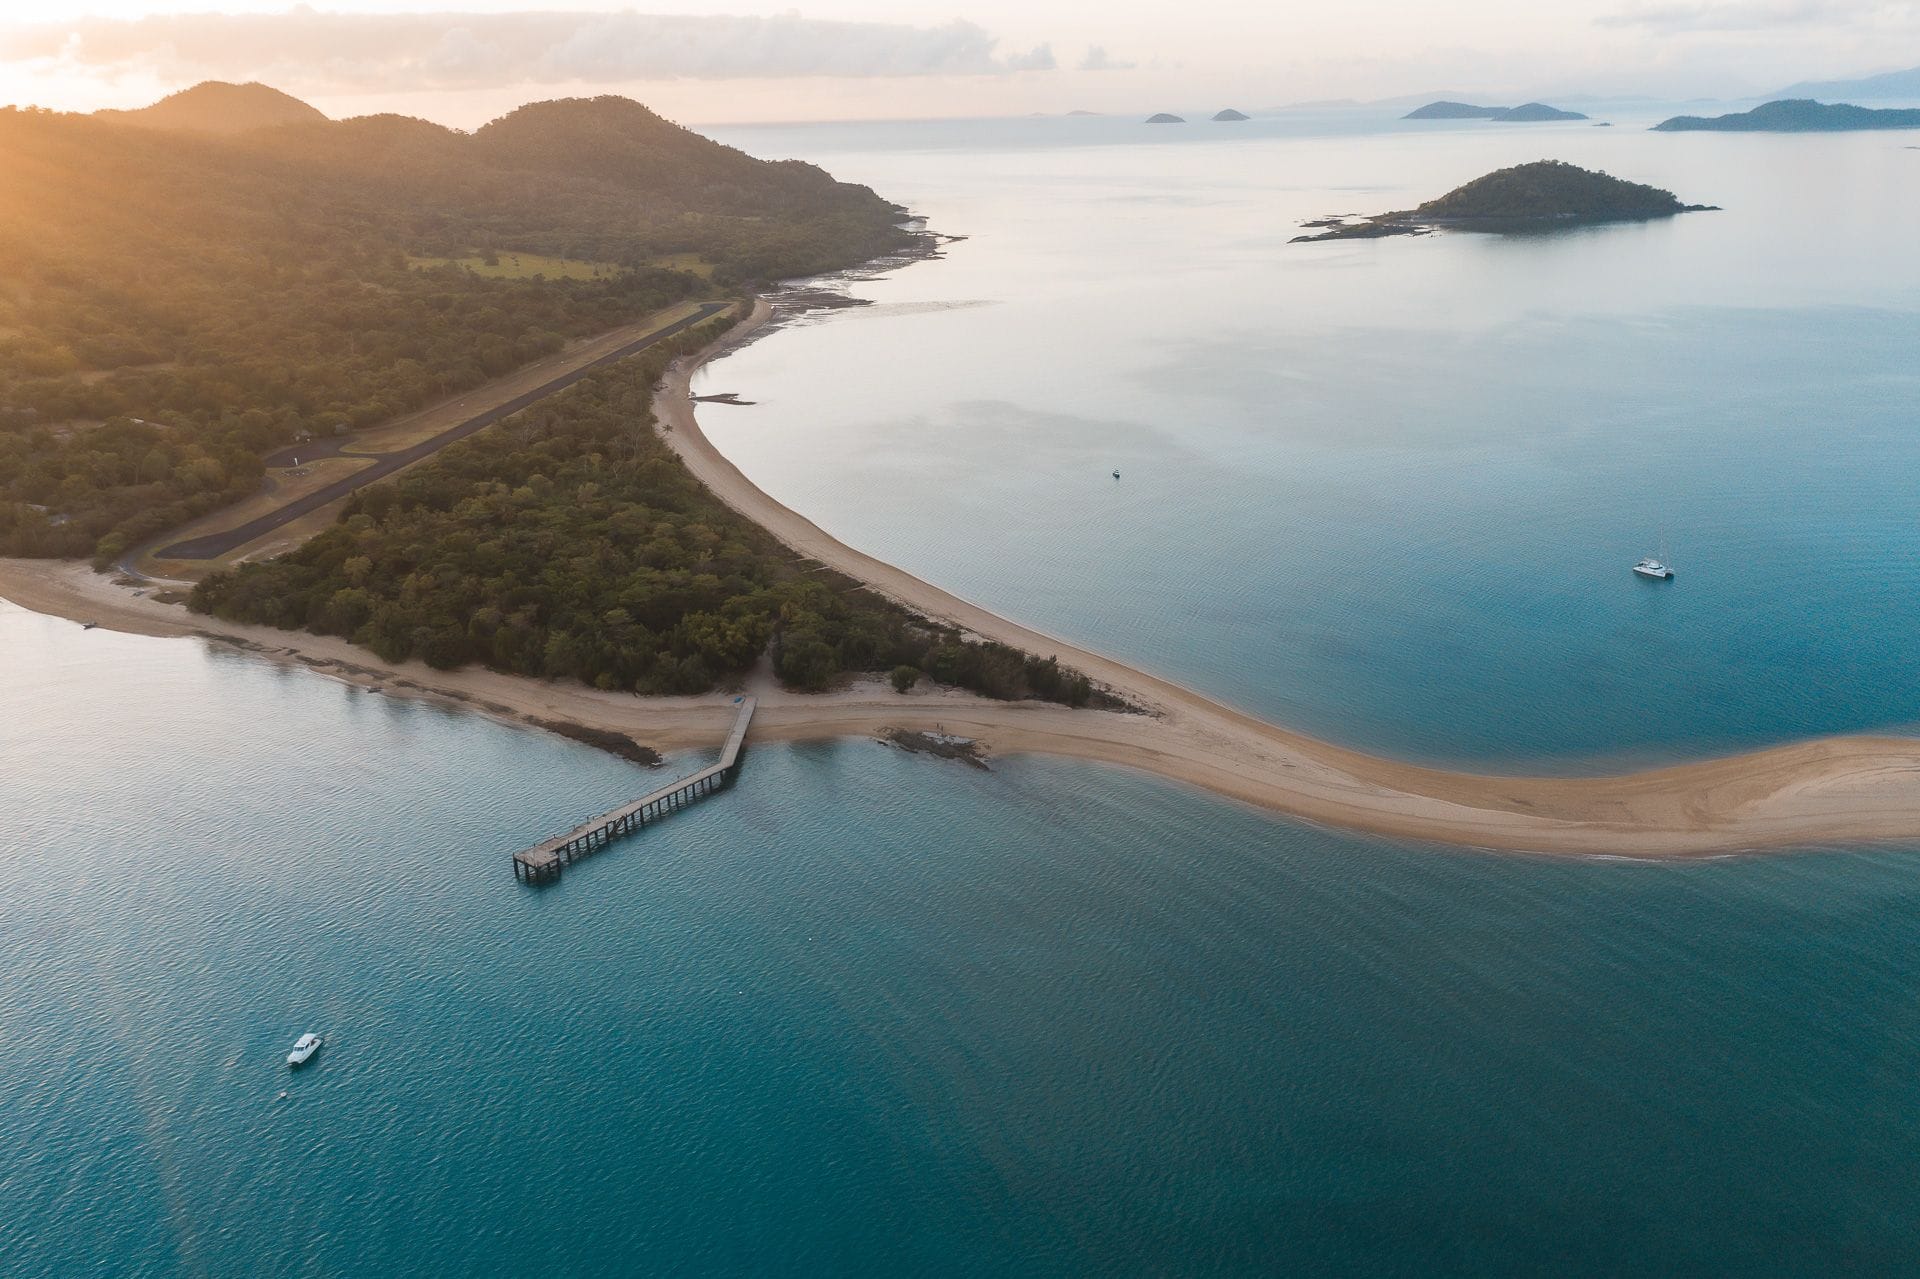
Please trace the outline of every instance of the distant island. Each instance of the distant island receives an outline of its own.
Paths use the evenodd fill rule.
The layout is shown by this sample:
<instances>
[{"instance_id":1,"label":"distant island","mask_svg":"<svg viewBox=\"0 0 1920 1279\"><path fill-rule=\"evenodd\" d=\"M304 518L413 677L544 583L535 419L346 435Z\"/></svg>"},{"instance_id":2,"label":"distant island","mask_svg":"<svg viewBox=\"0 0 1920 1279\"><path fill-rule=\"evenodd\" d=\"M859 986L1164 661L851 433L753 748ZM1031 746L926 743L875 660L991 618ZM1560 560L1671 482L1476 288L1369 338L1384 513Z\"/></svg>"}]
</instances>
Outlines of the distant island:
<instances>
[{"instance_id":1,"label":"distant island","mask_svg":"<svg viewBox=\"0 0 1920 1279\"><path fill-rule=\"evenodd\" d=\"M1527 230L1552 225L1649 220L1713 207L1682 204L1670 191L1634 183L1559 161L1539 161L1496 171L1409 211L1398 211L1356 221L1342 218L1323 219L1305 224L1320 233L1295 237L1293 243L1427 233L1444 227L1489 231Z\"/></svg>"},{"instance_id":2,"label":"distant island","mask_svg":"<svg viewBox=\"0 0 1920 1279\"><path fill-rule=\"evenodd\" d=\"M1184 118L1170 113L1158 113L1145 120L1146 124L1181 124L1186 122Z\"/></svg>"},{"instance_id":3,"label":"distant island","mask_svg":"<svg viewBox=\"0 0 1920 1279\"><path fill-rule=\"evenodd\" d=\"M1534 102L1511 108L1482 106L1445 100L1427 104L1410 112L1402 118L1408 120L1446 120L1479 119L1506 122L1536 122L1586 120L1585 114L1557 109L1542 103Z\"/></svg>"},{"instance_id":4,"label":"distant island","mask_svg":"<svg viewBox=\"0 0 1920 1279\"><path fill-rule=\"evenodd\" d=\"M1671 118L1653 127L1655 131L1799 132L1832 132L1920 128L1920 109L1876 109L1847 104L1825 104L1809 99L1791 99L1770 102L1746 112L1712 117L1682 116Z\"/></svg>"},{"instance_id":5,"label":"distant island","mask_svg":"<svg viewBox=\"0 0 1920 1279\"><path fill-rule=\"evenodd\" d=\"M1213 122L1238 122L1250 120L1249 116L1235 109L1228 108L1219 112L1212 117Z\"/></svg>"},{"instance_id":6,"label":"distant island","mask_svg":"<svg viewBox=\"0 0 1920 1279\"><path fill-rule=\"evenodd\" d=\"M1920 66L1847 80L1801 82L1778 91L1772 96L1781 99L1857 100L1862 99L1886 100L1893 99L1902 100L1920 98Z\"/></svg>"}]
</instances>

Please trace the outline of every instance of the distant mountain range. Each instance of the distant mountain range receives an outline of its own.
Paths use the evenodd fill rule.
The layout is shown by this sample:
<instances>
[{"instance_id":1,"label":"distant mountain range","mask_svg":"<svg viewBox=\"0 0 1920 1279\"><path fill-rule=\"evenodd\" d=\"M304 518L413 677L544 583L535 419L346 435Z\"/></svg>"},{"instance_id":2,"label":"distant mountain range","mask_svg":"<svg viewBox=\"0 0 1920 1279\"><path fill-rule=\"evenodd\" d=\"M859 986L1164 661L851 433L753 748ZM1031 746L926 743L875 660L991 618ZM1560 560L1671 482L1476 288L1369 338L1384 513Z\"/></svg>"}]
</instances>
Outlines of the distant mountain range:
<instances>
[{"instance_id":1,"label":"distant mountain range","mask_svg":"<svg viewBox=\"0 0 1920 1279\"><path fill-rule=\"evenodd\" d=\"M1435 120L1480 119L1507 122L1533 122L1583 120L1589 118L1582 113L1566 111L1535 102L1512 108L1488 107L1453 101L1435 101L1409 112L1401 118L1411 120Z\"/></svg>"},{"instance_id":2,"label":"distant mountain range","mask_svg":"<svg viewBox=\"0 0 1920 1279\"><path fill-rule=\"evenodd\" d=\"M227 135L290 124L328 123L329 118L312 105L261 83L236 84L209 80L164 98L147 107L134 110L104 110L94 113L99 118L146 127Z\"/></svg>"},{"instance_id":3,"label":"distant mountain range","mask_svg":"<svg viewBox=\"0 0 1920 1279\"><path fill-rule=\"evenodd\" d=\"M1836 99L1855 100L1920 99L1920 67L1852 79L1799 83L1779 91L1772 97L1784 99Z\"/></svg>"},{"instance_id":4,"label":"distant mountain range","mask_svg":"<svg viewBox=\"0 0 1920 1279\"><path fill-rule=\"evenodd\" d=\"M1874 109L1847 104L1823 104L1807 98L1770 102L1746 112L1729 114L1711 118L1692 116L1673 117L1653 127L1657 131L1826 132L1920 128L1920 110Z\"/></svg>"}]
</instances>

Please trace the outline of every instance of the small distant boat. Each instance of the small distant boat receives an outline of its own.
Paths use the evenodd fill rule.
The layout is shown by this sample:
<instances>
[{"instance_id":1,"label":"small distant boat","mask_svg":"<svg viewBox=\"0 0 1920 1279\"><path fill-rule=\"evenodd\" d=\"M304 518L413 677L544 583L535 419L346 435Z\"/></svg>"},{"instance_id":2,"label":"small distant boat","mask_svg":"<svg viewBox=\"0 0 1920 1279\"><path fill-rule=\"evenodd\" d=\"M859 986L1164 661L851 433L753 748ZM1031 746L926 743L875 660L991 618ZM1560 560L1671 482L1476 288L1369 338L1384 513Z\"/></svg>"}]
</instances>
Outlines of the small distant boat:
<instances>
[{"instance_id":1,"label":"small distant boat","mask_svg":"<svg viewBox=\"0 0 1920 1279\"><path fill-rule=\"evenodd\" d=\"M296 1068L307 1062L321 1048L323 1040L317 1035L312 1033L304 1033L297 1041L287 1058L289 1067Z\"/></svg>"},{"instance_id":2,"label":"small distant boat","mask_svg":"<svg viewBox=\"0 0 1920 1279\"><path fill-rule=\"evenodd\" d=\"M1659 556L1643 558L1632 568L1635 573L1646 578L1660 580L1671 580L1674 576L1673 570L1665 562L1667 551L1667 540L1663 529L1660 539Z\"/></svg>"},{"instance_id":3,"label":"small distant boat","mask_svg":"<svg viewBox=\"0 0 1920 1279\"><path fill-rule=\"evenodd\" d=\"M1117 480L1121 479L1121 473L1119 469L1115 469L1112 473L1113 478Z\"/></svg>"}]
</instances>

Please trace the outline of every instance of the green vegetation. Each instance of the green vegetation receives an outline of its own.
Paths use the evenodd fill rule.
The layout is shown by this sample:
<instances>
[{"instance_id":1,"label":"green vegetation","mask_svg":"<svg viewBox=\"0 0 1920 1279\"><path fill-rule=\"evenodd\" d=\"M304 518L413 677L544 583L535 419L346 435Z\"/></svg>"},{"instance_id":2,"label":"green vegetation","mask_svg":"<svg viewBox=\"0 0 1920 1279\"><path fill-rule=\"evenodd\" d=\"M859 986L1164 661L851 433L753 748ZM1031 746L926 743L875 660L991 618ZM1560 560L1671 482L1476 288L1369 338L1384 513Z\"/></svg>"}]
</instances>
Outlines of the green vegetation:
<instances>
[{"instance_id":1,"label":"green vegetation","mask_svg":"<svg viewBox=\"0 0 1920 1279\"><path fill-rule=\"evenodd\" d=\"M424 269L450 267L491 279L553 279L592 280L618 274L624 269L614 264L511 251L491 251L487 253L455 258L408 257L409 265Z\"/></svg>"},{"instance_id":2,"label":"green vegetation","mask_svg":"<svg viewBox=\"0 0 1920 1279\"><path fill-rule=\"evenodd\" d=\"M769 651L778 677L796 689L823 690L848 672L886 673L909 686L921 673L998 698L1041 698L1076 705L1105 700L1084 677L1002 645L968 640L792 553L699 485L651 427L651 387L672 356L707 343L726 322L717 320L594 377L352 498L339 523L290 555L209 576L193 591L192 608L229 619L344 636L393 662L416 657L443 669L478 661L503 671L647 693L699 693L741 676Z\"/></svg>"},{"instance_id":3,"label":"green vegetation","mask_svg":"<svg viewBox=\"0 0 1920 1279\"><path fill-rule=\"evenodd\" d=\"M1494 231L1520 230L1563 224L1649 220L1707 208L1681 204L1671 192L1557 161L1539 161L1496 171L1409 211L1392 212L1356 221L1330 217L1305 224L1321 233L1294 237L1293 243L1420 234L1441 226Z\"/></svg>"},{"instance_id":4,"label":"green vegetation","mask_svg":"<svg viewBox=\"0 0 1920 1279\"><path fill-rule=\"evenodd\" d=\"M0 108L0 480L0 553L112 559L156 534L258 491L263 456L307 434L332 435L389 419L697 293L855 264L901 244L895 206L804 163L766 163L693 134L622 98L571 100L528 105L469 135L393 115L332 122L275 104L261 127L215 135L198 129L204 95L141 122ZM417 269L407 259L486 256L610 264L600 278L498 278L453 266ZM651 264L679 254L713 264L710 280Z\"/></svg>"},{"instance_id":5,"label":"green vegetation","mask_svg":"<svg viewBox=\"0 0 1920 1279\"><path fill-rule=\"evenodd\" d=\"M170 95L145 108L128 111L98 111L98 118L144 127L221 134L232 134L284 124L307 124L325 122L328 118L314 107L280 91L256 82L242 84L208 81Z\"/></svg>"},{"instance_id":6,"label":"green vegetation","mask_svg":"<svg viewBox=\"0 0 1920 1279\"><path fill-rule=\"evenodd\" d=\"M1421 205L1409 215L1390 215L1413 221L1516 221L1573 219L1598 220L1640 219L1672 215L1687 210L1671 192L1584 169L1562 161L1539 161L1496 171Z\"/></svg>"},{"instance_id":7,"label":"green vegetation","mask_svg":"<svg viewBox=\"0 0 1920 1279\"><path fill-rule=\"evenodd\" d=\"M1678 116L1653 126L1655 131L1821 132L1920 128L1920 109L1877 109L1848 104L1825 104L1809 99L1789 99L1766 103L1747 112L1712 117Z\"/></svg>"},{"instance_id":8,"label":"green vegetation","mask_svg":"<svg viewBox=\"0 0 1920 1279\"><path fill-rule=\"evenodd\" d=\"M646 265L692 274L705 279L712 279L718 265L692 253L665 254L651 260Z\"/></svg>"}]
</instances>

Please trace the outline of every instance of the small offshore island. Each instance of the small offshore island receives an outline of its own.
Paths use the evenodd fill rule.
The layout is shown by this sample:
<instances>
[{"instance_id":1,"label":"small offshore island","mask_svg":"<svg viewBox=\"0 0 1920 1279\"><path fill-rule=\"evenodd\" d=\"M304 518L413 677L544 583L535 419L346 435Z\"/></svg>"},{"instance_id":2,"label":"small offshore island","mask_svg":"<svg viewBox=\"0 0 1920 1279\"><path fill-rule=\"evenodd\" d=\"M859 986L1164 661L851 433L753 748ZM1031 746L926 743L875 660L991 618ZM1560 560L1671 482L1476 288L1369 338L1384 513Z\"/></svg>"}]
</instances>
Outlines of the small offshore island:
<instances>
[{"instance_id":1,"label":"small offshore island","mask_svg":"<svg viewBox=\"0 0 1920 1279\"><path fill-rule=\"evenodd\" d=\"M1561 225L1650 220L1715 207L1683 204L1670 191L1624 180L1559 161L1540 161L1498 170L1413 209L1386 213L1363 219L1329 218L1306 223L1320 233L1294 237L1293 243L1422 234L1444 228L1486 231L1521 231Z\"/></svg>"},{"instance_id":2,"label":"small offshore island","mask_svg":"<svg viewBox=\"0 0 1920 1279\"><path fill-rule=\"evenodd\" d=\"M1712 117L1678 116L1653 126L1653 131L1792 132L1839 132L1920 128L1920 109L1876 109L1847 104L1824 104L1811 99L1788 99L1766 103L1747 112Z\"/></svg>"},{"instance_id":3,"label":"small offshore island","mask_svg":"<svg viewBox=\"0 0 1920 1279\"><path fill-rule=\"evenodd\" d=\"M1427 104L1406 114L1402 120L1455 120L1476 119L1512 123L1522 123L1587 120L1584 114L1556 108L1535 101L1511 108L1491 107L1443 100Z\"/></svg>"}]
</instances>

